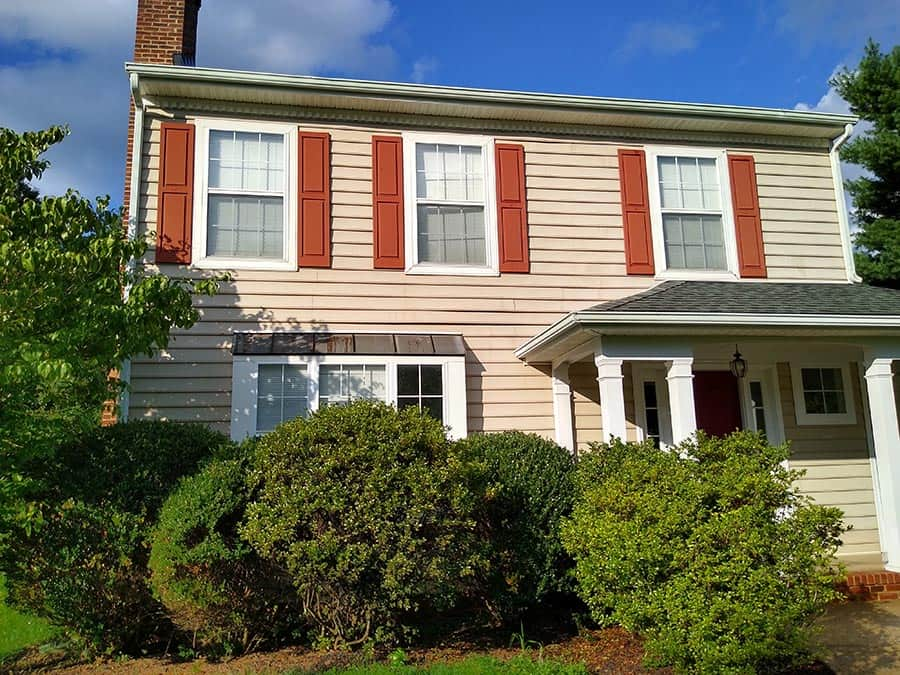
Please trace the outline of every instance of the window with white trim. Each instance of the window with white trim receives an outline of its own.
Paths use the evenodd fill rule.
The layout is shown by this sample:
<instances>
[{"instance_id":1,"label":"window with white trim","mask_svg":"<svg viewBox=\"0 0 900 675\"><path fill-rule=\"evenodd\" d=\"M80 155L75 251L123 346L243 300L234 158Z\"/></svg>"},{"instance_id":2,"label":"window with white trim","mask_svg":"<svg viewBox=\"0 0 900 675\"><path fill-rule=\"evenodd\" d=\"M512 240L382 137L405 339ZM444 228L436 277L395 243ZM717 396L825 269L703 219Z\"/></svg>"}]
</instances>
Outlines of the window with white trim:
<instances>
[{"instance_id":1,"label":"window with white trim","mask_svg":"<svg viewBox=\"0 0 900 675\"><path fill-rule=\"evenodd\" d=\"M763 382L756 380L749 381L749 405L752 416L752 423L753 430L764 435L767 434L765 414L765 405L763 389Z\"/></svg>"},{"instance_id":2,"label":"window with white trim","mask_svg":"<svg viewBox=\"0 0 900 675\"><path fill-rule=\"evenodd\" d=\"M654 250L657 272L677 276L706 275L734 276L737 258L725 151L679 148L648 148L648 171Z\"/></svg>"},{"instance_id":3,"label":"window with white trim","mask_svg":"<svg viewBox=\"0 0 900 675\"><path fill-rule=\"evenodd\" d=\"M824 424L854 424L856 420L853 402L849 365L792 365L792 375L797 423L805 425Z\"/></svg>"},{"instance_id":4,"label":"window with white trim","mask_svg":"<svg viewBox=\"0 0 900 675\"><path fill-rule=\"evenodd\" d=\"M271 431L282 422L306 415L322 406L340 404L360 399L381 400L401 408L415 406L424 409L450 429L452 436L459 437L466 435L465 359L461 356L368 356L346 355L236 356L233 362L232 415L232 437L238 439Z\"/></svg>"},{"instance_id":5,"label":"window with white trim","mask_svg":"<svg viewBox=\"0 0 900 675\"><path fill-rule=\"evenodd\" d=\"M652 442L654 447L661 448L661 425L659 403L657 395L656 381L645 381L643 384L644 402L645 418L645 437Z\"/></svg>"},{"instance_id":6,"label":"window with white trim","mask_svg":"<svg viewBox=\"0 0 900 675\"><path fill-rule=\"evenodd\" d=\"M407 272L449 274L497 274L497 246L494 189L493 143L490 138L447 135L406 134L404 138L404 161L406 216Z\"/></svg>"},{"instance_id":7,"label":"window with white trim","mask_svg":"<svg viewBox=\"0 0 900 675\"><path fill-rule=\"evenodd\" d=\"M196 172L199 178L195 198L193 263L201 267L277 269L292 269L296 266L294 199L291 179L296 158L296 129L291 125L209 120L201 120L197 122Z\"/></svg>"}]
</instances>

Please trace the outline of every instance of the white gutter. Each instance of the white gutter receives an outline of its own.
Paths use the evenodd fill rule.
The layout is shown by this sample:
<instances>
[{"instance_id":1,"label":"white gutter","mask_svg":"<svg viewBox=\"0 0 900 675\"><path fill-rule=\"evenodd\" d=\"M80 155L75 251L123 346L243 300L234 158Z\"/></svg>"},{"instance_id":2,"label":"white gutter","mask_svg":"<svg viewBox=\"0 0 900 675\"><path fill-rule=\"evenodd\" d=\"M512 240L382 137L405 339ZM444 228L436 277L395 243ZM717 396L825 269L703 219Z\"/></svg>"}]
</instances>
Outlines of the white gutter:
<instances>
[{"instance_id":1,"label":"white gutter","mask_svg":"<svg viewBox=\"0 0 900 675\"><path fill-rule=\"evenodd\" d=\"M674 313L598 311L586 310L568 314L519 347L514 353L517 358L524 359L530 353L550 343L573 328L598 328L606 326L643 325L671 326L700 325L706 326L799 327L834 328L885 328L900 329L900 316L894 315L877 316L847 315L716 313Z\"/></svg>"},{"instance_id":2,"label":"white gutter","mask_svg":"<svg viewBox=\"0 0 900 675\"><path fill-rule=\"evenodd\" d=\"M326 95L339 95L373 98L415 99L421 101L506 105L520 109L526 107L568 109L597 112L633 113L653 115L736 119L761 122L787 122L800 124L834 126L855 122L856 116L843 114L715 104L689 103L514 91L375 81L290 75L221 69L130 63L125 64L127 73L147 78L225 85L295 89Z\"/></svg>"},{"instance_id":3,"label":"white gutter","mask_svg":"<svg viewBox=\"0 0 900 675\"><path fill-rule=\"evenodd\" d=\"M835 195L838 213L839 225L848 282L857 283L862 281L856 271L850 229L848 212L845 197L840 159L840 149L853 133L853 124L848 122L842 134L833 140L829 156L831 164Z\"/></svg>"},{"instance_id":4,"label":"white gutter","mask_svg":"<svg viewBox=\"0 0 900 675\"><path fill-rule=\"evenodd\" d=\"M135 109L131 164L130 187L128 209L128 219L126 227L126 235L129 240L133 240L137 235L137 227L141 173L141 165L143 134L144 103L139 93L139 76L135 73L131 73L129 77L132 98ZM120 380L125 384L119 398L119 421L127 421L129 413L130 399L131 359L126 359L122 364L120 372ZM127 263L127 271L132 272L136 266L136 261L132 260ZM126 285L123 298L128 299L130 291L130 285Z\"/></svg>"}]
</instances>

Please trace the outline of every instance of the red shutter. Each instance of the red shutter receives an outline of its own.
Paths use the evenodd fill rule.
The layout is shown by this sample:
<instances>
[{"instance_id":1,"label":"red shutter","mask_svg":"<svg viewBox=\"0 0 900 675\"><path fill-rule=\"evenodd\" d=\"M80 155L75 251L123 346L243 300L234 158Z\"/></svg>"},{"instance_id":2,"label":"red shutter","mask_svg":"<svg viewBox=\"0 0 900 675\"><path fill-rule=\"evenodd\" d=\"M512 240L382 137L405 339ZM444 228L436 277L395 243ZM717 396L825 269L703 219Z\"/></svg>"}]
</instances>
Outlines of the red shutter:
<instances>
[{"instance_id":1,"label":"red shutter","mask_svg":"<svg viewBox=\"0 0 900 675\"><path fill-rule=\"evenodd\" d=\"M189 264L191 260L191 247L193 203L194 137L194 126L190 124L166 122L161 124L160 173L158 191L158 208L156 262Z\"/></svg>"},{"instance_id":2,"label":"red shutter","mask_svg":"<svg viewBox=\"0 0 900 675\"><path fill-rule=\"evenodd\" d=\"M628 275L651 275L655 273L645 152L637 149L619 149L618 154L620 186L623 217L626 270Z\"/></svg>"},{"instance_id":3,"label":"red shutter","mask_svg":"<svg viewBox=\"0 0 900 675\"><path fill-rule=\"evenodd\" d=\"M300 132L298 144L298 241L299 245L298 262L301 267L329 267L331 263L330 161L330 137L328 133Z\"/></svg>"},{"instance_id":4,"label":"red shutter","mask_svg":"<svg viewBox=\"0 0 900 675\"><path fill-rule=\"evenodd\" d=\"M496 144L495 149L499 245L499 268L501 272L529 273L529 246L526 201L524 149L521 145Z\"/></svg>"},{"instance_id":5,"label":"red shutter","mask_svg":"<svg viewBox=\"0 0 900 675\"><path fill-rule=\"evenodd\" d=\"M762 278L767 277L762 231L754 158L748 155L729 155L728 160L740 271L741 277Z\"/></svg>"},{"instance_id":6,"label":"red shutter","mask_svg":"<svg viewBox=\"0 0 900 675\"><path fill-rule=\"evenodd\" d=\"M403 193L402 138L391 136L372 136L373 188L374 267L381 269L404 269L404 218Z\"/></svg>"}]
</instances>

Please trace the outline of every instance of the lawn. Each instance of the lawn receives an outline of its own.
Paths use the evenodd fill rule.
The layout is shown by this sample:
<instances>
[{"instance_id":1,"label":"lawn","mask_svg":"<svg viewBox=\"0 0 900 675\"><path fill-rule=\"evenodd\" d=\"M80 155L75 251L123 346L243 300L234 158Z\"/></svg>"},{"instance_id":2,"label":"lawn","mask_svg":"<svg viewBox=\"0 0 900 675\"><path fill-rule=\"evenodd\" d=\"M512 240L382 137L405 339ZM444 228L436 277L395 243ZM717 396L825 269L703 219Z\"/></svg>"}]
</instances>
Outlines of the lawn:
<instances>
[{"instance_id":1,"label":"lawn","mask_svg":"<svg viewBox=\"0 0 900 675\"><path fill-rule=\"evenodd\" d=\"M6 606L5 602L6 592L4 579L0 575L0 660L18 651L24 647L45 641L52 635L53 631L49 624L40 619L20 613Z\"/></svg>"},{"instance_id":2,"label":"lawn","mask_svg":"<svg viewBox=\"0 0 900 675\"><path fill-rule=\"evenodd\" d=\"M545 660L536 661L524 655L508 660L503 660L488 656L472 656L459 661L448 663L437 663L426 666L373 664L325 671L324 675L492 675L496 674L527 675L582 675L588 672L582 664L574 665Z\"/></svg>"}]
</instances>

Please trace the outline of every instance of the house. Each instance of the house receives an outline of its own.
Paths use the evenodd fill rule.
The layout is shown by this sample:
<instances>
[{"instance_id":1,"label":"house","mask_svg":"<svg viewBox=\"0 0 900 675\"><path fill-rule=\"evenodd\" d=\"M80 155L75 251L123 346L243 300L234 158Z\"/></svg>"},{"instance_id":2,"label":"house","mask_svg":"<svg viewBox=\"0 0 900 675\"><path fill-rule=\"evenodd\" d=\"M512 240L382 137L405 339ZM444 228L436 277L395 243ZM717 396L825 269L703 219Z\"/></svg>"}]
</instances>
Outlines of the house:
<instances>
[{"instance_id":1,"label":"house","mask_svg":"<svg viewBox=\"0 0 900 675\"><path fill-rule=\"evenodd\" d=\"M900 457L894 367L900 355L900 294L860 284L855 272L837 152L856 120L852 116L770 109L511 92L205 69L193 66L199 0L140 0L134 63L127 64L133 103L126 205L134 234L156 233L158 244L145 263L175 275L234 274L218 296L197 300L202 317L193 329L175 333L168 350L126 366L131 391L121 408L125 417L204 421L241 439L323 405L360 397L428 408L455 436L514 428L547 435L573 451L615 437L673 445L700 429L717 434L744 427L793 444L792 466L808 470L800 486L821 503L839 506L852 526L840 554L852 570L900 570Z\"/></svg>"}]
</instances>

